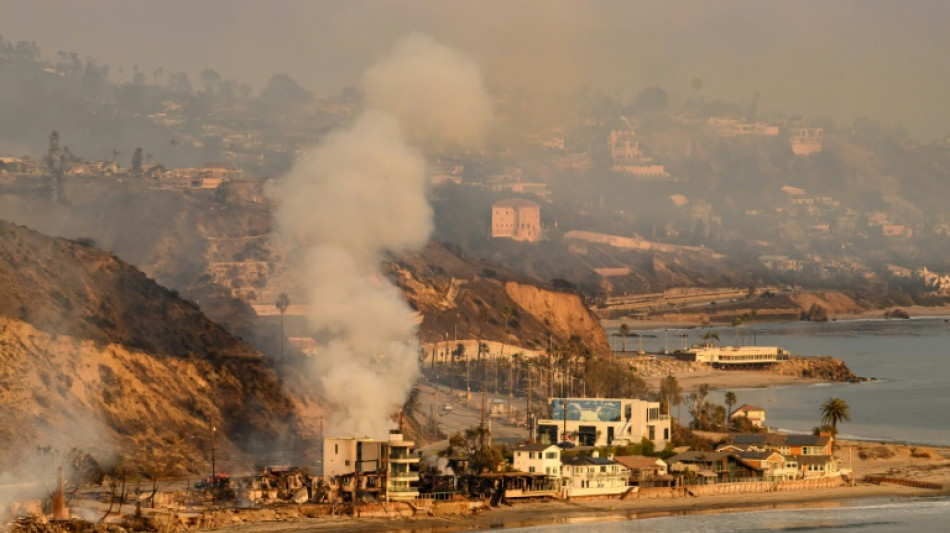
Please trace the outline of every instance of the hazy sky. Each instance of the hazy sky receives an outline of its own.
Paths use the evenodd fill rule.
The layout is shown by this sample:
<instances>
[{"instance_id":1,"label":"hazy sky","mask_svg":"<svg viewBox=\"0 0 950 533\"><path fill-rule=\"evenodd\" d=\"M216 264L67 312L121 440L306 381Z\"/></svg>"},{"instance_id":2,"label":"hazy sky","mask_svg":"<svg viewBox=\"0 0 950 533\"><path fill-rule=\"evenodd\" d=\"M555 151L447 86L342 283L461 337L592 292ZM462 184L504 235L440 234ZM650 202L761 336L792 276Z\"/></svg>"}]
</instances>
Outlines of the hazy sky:
<instances>
[{"instance_id":1,"label":"hazy sky","mask_svg":"<svg viewBox=\"0 0 950 533\"><path fill-rule=\"evenodd\" d=\"M272 73L286 72L310 89L331 94L358 80L360 73L402 35L418 30L467 53L482 66L489 86L552 87L565 90L585 85L614 94L627 103L642 87L653 84L666 88L676 102L697 95L748 102L760 91L759 109L833 117L842 125L861 115L903 125L922 139L950 134L950 59L950 2L942 0L899 1L867 0L719 0L715 1L551 0L448 1L400 0L369 1L239 0L88 0L82 1L0 0L0 35L9 40L35 40L49 58L62 49L131 71L132 64L149 74L158 66L195 75L203 68L214 68L226 76L261 86ZM704 81L699 93L689 87L695 77Z\"/></svg>"}]
</instances>

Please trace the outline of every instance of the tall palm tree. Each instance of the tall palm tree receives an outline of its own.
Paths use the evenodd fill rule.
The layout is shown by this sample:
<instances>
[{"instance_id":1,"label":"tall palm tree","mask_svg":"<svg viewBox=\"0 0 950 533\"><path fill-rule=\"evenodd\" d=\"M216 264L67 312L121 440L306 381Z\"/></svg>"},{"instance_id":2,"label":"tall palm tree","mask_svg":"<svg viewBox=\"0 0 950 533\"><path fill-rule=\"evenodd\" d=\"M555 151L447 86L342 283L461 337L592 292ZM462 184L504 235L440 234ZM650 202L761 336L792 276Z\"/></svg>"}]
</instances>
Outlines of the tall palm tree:
<instances>
[{"instance_id":1,"label":"tall palm tree","mask_svg":"<svg viewBox=\"0 0 950 533\"><path fill-rule=\"evenodd\" d=\"M725 393L724 403L728 406L727 424L730 419L731 419L732 411L733 406L737 403L737 397L735 393L731 391Z\"/></svg>"},{"instance_id":2,"label":"tall palm tree","mask_svg":"<svg viewBox=\"0 0 950 533\"><path fill-rule=\"evenodd\" d=\"M677 421L680 417L679 407L682 403L683 399L683 390L676 377L670 374L662 380L660 385L661 395L665 397L667 401L667 414L670 414L670 408L675 405L677 408Z\"/></svg>"},{"instance_id":3,"label":"tall palm tree","mask_svg":"<svg viewBox=\"0 0 950 533\"><path fill-rule=\"evenodd\" d=\"M714 332L710 332L703 334L701 338L705 341L708 341L713 339L718 342L720 339L718 333Z\"/></svg>"},{"instance_id":4,"label":"tall palm tree","mask_svg":"<svg viewBox=\"0 0 950 533\"><path fill-rule=\"evenodd\" d=\"M280 293L276 302L275 305L280 314L280 358L283 359L284 331L284 315L290 304L289 296L285 293Z\"/></svg>"},{"instance_id":5,"label":"tall palm tree","mask_svg":"<svg viewBox=\"0 0 950 533\"><path fill-rule=\"evenodd\" d=\"M622 338L622 352L626 353L626 338L630 332L630 328L626 323L622 323L619 327L619 333Z\"/></svg>"},{"instance_id":6,"label":"tall palm tree","mask_svg":"<svg viewBox=\"0 0 950 533\"><path fill-rule=\"evenodd\" d=\"M404 432L406 420L413 417L421 409L420 390L418 386L413 386L404 403L400 410L399 415L398 428L400 432Z\"/></svg>"},{"instance_id":7,"label":"tall palm tree","mask_svg":"<svg viewBox=\"0 0 950 533\"><path fill-rule=\"evenodd\" d=\"M850 407L845 400L838 397L829 397L820 405L821 424L831 426L833 436L837 436L837 424L840 422L848 422L851 420L850 415Z\"/></svg>"}]
</instances>

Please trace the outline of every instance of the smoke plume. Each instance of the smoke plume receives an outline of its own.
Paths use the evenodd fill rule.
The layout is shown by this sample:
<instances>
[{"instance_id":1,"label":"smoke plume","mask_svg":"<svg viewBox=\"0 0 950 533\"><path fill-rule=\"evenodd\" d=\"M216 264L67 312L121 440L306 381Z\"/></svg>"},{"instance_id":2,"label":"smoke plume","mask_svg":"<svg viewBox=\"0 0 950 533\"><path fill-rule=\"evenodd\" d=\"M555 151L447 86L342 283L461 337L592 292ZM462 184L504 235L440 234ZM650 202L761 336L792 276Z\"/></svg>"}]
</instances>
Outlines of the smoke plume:
<instances>
[{"instance_id":1,"label":"smoke plume","mask_svg":"<svg viewBox=\"0 0 950 533\"><path fill-rule=\"evenodd\" d=\"M348 127L330 134L319 145L302 155L280 185L271 192L278 205L275 216L282 239L303 252L303 284L308 289L309 321L321 345L308 370L309 376L332 406L328 434L382 437L391 426L391 415L403 403L419 372L414 315L398 289L379 272L384 252L420 249L427 241L432 229L432 212L426 198L426 163L421 147L466 148L478 146L491 118L491 107L477 67L470 60L423 35L412 35L397 43L392 53L368 70L362 83L367 95L367 110Z\"/></svg>"}]
</instances>

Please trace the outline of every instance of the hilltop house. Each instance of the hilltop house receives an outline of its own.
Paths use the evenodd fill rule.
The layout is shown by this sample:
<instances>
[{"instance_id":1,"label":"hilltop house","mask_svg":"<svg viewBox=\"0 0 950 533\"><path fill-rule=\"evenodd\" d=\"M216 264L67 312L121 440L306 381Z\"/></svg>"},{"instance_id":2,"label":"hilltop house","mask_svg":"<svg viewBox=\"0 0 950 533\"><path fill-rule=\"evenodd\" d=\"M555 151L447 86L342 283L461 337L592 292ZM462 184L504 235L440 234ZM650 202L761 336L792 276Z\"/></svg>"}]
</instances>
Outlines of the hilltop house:
<instances>
[{"instance_id":1,"label":"hilltop house","mask_svg":"<svg viewBox=\"0 0 950 533\"><path fill-rule=\"evenodd\" d=\"M540 213L540 204L526 200L514 199L498 201L492 205L492 230L491 237L496 238L509 238L519 241L535 242L540 240L541 236Z\"/></svg>"}]
</instances>

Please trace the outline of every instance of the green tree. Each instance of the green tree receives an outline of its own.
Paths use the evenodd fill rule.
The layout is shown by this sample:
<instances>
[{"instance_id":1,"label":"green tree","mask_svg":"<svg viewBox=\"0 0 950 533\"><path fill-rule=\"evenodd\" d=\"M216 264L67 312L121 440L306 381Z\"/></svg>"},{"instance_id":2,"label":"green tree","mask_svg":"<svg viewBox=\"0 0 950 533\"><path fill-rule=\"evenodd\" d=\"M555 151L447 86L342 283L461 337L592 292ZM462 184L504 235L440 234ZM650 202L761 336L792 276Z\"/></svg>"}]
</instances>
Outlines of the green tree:
<instances>
[{"instance_id":1,"label":"green tree","mask_svg":"<svg viewBox=\"0 0 950 533\"><path fill-rule=\"evenodd\" d=\"M133 176L141 176L143 173L143 151L141 147L136 147L132 155L130 173Z\"/></svg>"},{"instance_id":2,"label":"green tree","mask_svg":"<svg viewBox=\"0 0 950 533\"><path fill-rule=\"evenodd\" d=\"M280 315L280 358L283 359L284 333L284 315L290 304L289 296L285 293L280 293L275 304L276 307Z\"/></svg>"},{"instance_id":3,"label":"green tree","mask_svg":"<svg viewBox=\"0 0 950 533\"><path fill-rule=\"evenodd\" d=\"M838 397L829 397L820 405L821 423L824 425L830 425L833 437L837 435L837 426L839 422L848 422L851 420L850 413L850 407L845 400Z\"/></svg>"},{"instance_id":4,"label":"green tree","mask_svg":"<svg viewBox=\"0 0 950 533\"><path fill-rule=\"evenodd\" d=\"M669 100L668 94L663 88L656 86L648 86L639 92L635 99L635 105L639 110L646 111L659 111L667 108Z\"/></svg>"},{"instance_id":5,"label":"green tree","mask_svg":"<svg viewBox=\"0 0 950 533\"><path fill-rule=\"evenodd\" d=\"M622 340L622 352L626 353L626 338L629 334L630 330L629 326L625 323L622 323L619 327L619 332L621 336Z\"/></svg>"}]
</instances>

